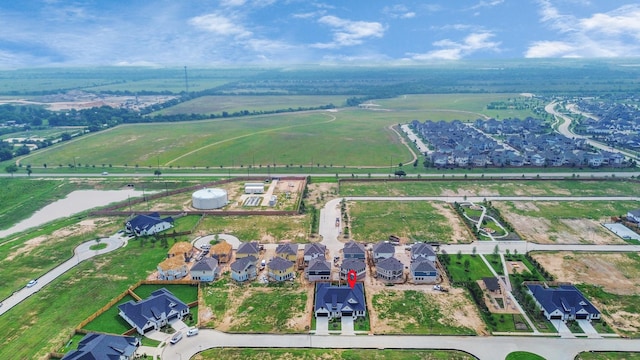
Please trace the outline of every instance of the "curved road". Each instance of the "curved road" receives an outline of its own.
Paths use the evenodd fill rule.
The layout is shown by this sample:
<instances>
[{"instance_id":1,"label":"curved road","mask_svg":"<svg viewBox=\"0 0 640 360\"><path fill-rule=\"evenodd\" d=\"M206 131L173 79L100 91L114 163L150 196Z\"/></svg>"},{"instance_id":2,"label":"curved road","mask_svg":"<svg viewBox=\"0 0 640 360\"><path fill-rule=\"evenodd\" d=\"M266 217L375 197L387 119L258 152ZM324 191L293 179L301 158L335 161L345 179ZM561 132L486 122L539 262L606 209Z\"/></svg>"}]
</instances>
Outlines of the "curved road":
<instances>
[{"instance_id":1,"label":"curved road","mask_svg":"<svg viewBox=\"0 0 640 360\"><path fill-rule=\"evenodd\" d=\"M9 297L3 300L0 309L0 316L18 304L37 292L42 288L63 274L83 261L93 257L99 255L113 251L125 245L127 240L116 235L111 237L101 239L99 243L107 244L106 248L99 250L90 250L91 246L98 244L97 240L92 240L81 244L74 249L74 254L71 258L40 277L35 286L29 288L25 287L15 292Z\"/></svg>"}]
</instances>

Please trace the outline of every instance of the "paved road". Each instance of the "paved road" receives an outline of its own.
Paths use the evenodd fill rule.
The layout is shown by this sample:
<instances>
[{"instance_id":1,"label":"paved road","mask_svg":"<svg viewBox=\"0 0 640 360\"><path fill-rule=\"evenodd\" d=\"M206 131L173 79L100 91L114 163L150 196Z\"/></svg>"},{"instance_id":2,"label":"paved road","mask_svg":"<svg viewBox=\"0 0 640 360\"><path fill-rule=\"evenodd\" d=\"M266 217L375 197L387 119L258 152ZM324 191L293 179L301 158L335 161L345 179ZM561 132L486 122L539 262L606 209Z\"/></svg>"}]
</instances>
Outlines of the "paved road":
<instances>
[{"instance_id":1,"label":"paved road","mask_svg":"<svg viewBox=\"0 0 640 360\"><path fill-rule=\"evenodd\" d=\"M264 347L283 348L338 348L399 349L446 349L466 351L482 360L504 359L506 355L514 351L529 351L540 355L548 360L561 360L572 359L581 351L640 351L640 340L618 339L566 339L538 336L533 337L511 336L478 337L468 336L393 336L386 335L364 336L327 336L305 335L231 334L204 328L197 336L186 338L174 345L167 345L163 348L162 359L170 360L177 359L189 359L205 349L217 347L258 348Z\"/></svg>"},{"instance_id":2,"label":"paved road","mask_svg":"<svg viewBox=\"0 0 640 360\"><path fill-rule=\"evenodd\" d=\"M92 240L81 244L75 248L73 257L45 274L39 278L36 285L30 288L25 287L17 291L11 296L3 300L0 309L0 316L18 304L37 292L45 286L81 262L95 256L110 252L126 244L126 239L115 235L111 237L101 239L100 243L104 243L108 246L103 249L95 251L90 249L91 246L99 243L95 240Z\"/></svg>"},{"instance_id":3,"label":"paved road","mask_svg":"<svg viewBox=\"0 0 640 360\"><path fill-rule=\"evenodd\" d=\"M572 121L572 118L556 111L557 100L545 106L545 111L550 114L565 121L558 127L558 132L563 135L569 138L578 138L586 140L587 143L592 146L599 149L612 152L618 152L622 154L628 158L639 160L639 159L636 155L629 152L624 151L615 149L607 145L594 140L589 137L573 133L570 129L570 125Z\"/></svg>"}]
</instances>

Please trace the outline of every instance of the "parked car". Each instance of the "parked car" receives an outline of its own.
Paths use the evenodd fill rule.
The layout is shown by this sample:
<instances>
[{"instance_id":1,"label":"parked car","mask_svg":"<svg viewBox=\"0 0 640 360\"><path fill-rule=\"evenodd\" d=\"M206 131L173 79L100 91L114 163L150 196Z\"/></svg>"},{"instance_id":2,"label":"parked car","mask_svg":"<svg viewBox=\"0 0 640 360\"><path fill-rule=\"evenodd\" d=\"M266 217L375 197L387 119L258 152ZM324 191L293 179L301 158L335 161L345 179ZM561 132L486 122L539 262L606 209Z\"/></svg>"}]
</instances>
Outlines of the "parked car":
<instances>
[{"instance_id":1,"label":"parked car","mask_svg":"<svg viewBox=\"0 0 640 360\"><path fill-rule=\"evenodd\" d=\"M26 286L28 288L30 288L36 285L37 284L37 280L34 279L34 280L29 281Z\"/></svg>"},{"instance_id":2,"label":"parked car","mask_svg":"<svg viewBox=\"0 0 640 360\"><path fill-rule=\"evenodd\" d=\"M193 336L198 335L199 331L199 329L195 327L194 328L190 328L187 332L187 337L189 337Z\"/></svg>"},{"instance_id":3,"label":"parked car","mask_svg":"<svg viewBox=\"0 0 640 360\"><path fill-rule=\"evenodd\" d=\"M182 332L178 332L171 338L170 342L171 344L175 344L181 340L183 336L183 334Z\"/></svg>"},{"instance_id":4,"label":"parked car","mask_svg":"<svg viewBox=\"0 0 640 360\"><path fill-rule=\"evenodd\" d=\"M106 172L102 172L103 177L104 176L109 175L109 173L105 171Z\"/></svg>"}]
</instances>

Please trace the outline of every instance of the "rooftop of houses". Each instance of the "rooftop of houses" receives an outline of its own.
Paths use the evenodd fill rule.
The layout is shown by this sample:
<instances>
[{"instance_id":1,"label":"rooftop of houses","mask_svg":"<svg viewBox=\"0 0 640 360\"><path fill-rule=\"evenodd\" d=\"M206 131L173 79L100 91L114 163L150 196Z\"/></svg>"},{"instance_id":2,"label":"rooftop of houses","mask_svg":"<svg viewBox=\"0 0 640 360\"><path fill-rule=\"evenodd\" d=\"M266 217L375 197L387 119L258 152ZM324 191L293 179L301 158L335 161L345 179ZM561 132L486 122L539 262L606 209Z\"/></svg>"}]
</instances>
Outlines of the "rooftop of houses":
<instances>
[{"instance_id":1,"label":"rooftop of houses","mask_svg":"<svg viewBox=\"0 0 640 360\"><path fill-rule=\"evenodd\" d=\"M232 245L225 241L226 240L221 240L221 241L211 247L210 252L210 253L223 254L229 253L232 249Z\"/></svg>"},{"instance_id":2,"label":"rooftop of houses","mask_svg":"<svg viewBox=\"0 0 640 360\"><path fill-rule=\"evenodd\" d=\"M140 344L138 338L130 336L122 336L105 334L89 333L81 339L76 350L72 350L61 359L66 360L82 360L105 359L121 359L121 357L132 358L137 348Z\"/></svg>"},{"instance_id":3,"label":"rooftop of houses","mask_svg":"<svg viewBox=\"0 0 640 360\"><path fill-rule=\"evenodd\" d=\"M294 264L293 262L285 259L281 257L275 257L266 265L268 266L270 270L281 271L287 270L287 269L291 268Z\"/></svg>"},{"instance_id":4,"label":"rooftop of houses","mask_svg":"<svg viewBox=\"0 0 640 360\"><path fill-rule=\"evenodd\" d=\"M417 257L432 257L436 256L432 246L428 244L424 243L417 243L412 245L411 250L411 255L414 260Z\"/></svg>"},{"instance_id":5,"label":"rooftop of houses","mask_svg":"<svg viewBox=\"0 0 640 360\"><path fill-rule=\"evenodd\" d=\"M158 268L164 271L165 271L178 268L186 265L185 258L181 255L177 256L173 257L167 258L158 264Z\"/></svg>"},{"instance_id":6,"label":"rooftop of houses","mask_svg":"<svg viewBox=\"0 0 640 360\"><path fill-rule=\"evenodd\" d=\"M183 255L184 253L188 253L192 251L193 250L193 246L190 242L184 241L181 241L177 242L172 246L168 252L168 254L175 255Z\"/></svg>"},{"instance_id":7,"label":"rooftop of houses","mask_svg":"<svg viewBox=\"0 0 640 360\"><path fill-rule=\"evenodd\" d=\"M325 254L326 250L326 246L322 244L315 243L311 243L309 244L305 244L304 253L304 255Z\"/></svg>"},{"instance_id":8,"label":"rooftop of houses","mask_svg":"<svg viewBox=\"0 0 640 360\"><path fill-rule=\"evenodd\" d=\"M366 305L364 295L364 289L362 283L356 283L352 289L350 286L338 286L327 283L318 283L316 286L316 296L314 310L322 309L323 308L332 311L337 311L342 312L343 310L354 311L362 311L366 310Z\"/></svg>"},{"instance_id":9,"label":"rooftop of houses","mask_svg":"<svg viewBox=\"0 0 640 360\"><path fill-rule=\"evenodd\" d=\"M386 241L382 241L373 245L373 251L376 253L395 253L395 246L392 244Z\"/></svg>"},{"instance_id":10,"label":"rooftop of houses","mask_svg":"<svg viewBox=\"0 0 640 360\"><path fill-rule=\"evenodd\" d=\"M376 265L377 270L392 271L400 271L404 269L404 266L402 262L394 257L390 257L379 261Z\"/></svg>"},{"instance_id":11,"label":"rooftop of houses","mask_svg":"<svg viewBox=\"0 0 640 360\"><path fill-rule=\"evenodd\" d=\"M298 244L286 243L282 244L279 244L276 249L276 254L296 255L298 251Z\"/></svg>"},{"instance_id":12,"label":"rooftop of houses","mask_svg":"<svg viewBox=\"0 0 640 360\"><path fill-rule=\"evenodd\" d=\"M239 245L239 246L236 252L236 254L259 254L260 250L258 242L244 242Z\"/></svg>"},{"instance_id":13,"label":"rooftop of houses","mask_svg":"<svg viewBox=\"0 0 640 360\"><path fill-rule=\"evenodd\" d=\"M554 288L550 287L546 288L541 285L531 284L526 286L530 290L534 297L547 312L550 313L558 309L565 313L570 313L574 315L578 311L583 309L589 313L600 313L583 295L574 285L564 285Z\"/></svg>"},{"instance_id":14,"label":"rooftop of houses","mask_svg":"<svg viewBox=\"0 0 640 360\"><path fill-rule=\"evenodd\" d=\"M247 257L236 259L230 266L231 270L237 272L241 272L251 265L255 265L256 261L257 263L257 258L253 256L247 256Z\"/></svg>"},{"instance_id":15,"label":"rooftop of houses","mask_svg":"<svg viewBox=\"0 0 640 360\"><path fill-rule=\"evenodd\" d=\"M500 286L497 278L495 277L485 277L481 279L484 283L486 288L490 291L496 291L500 290Z\"/></svg>"},{"instance_id":16,"label":"rooftop of houses","mask_svg":"<svg viewBox=\"0 0 640 360\"><path fill-rule=\"evenodd\" d=\"M187 305L177 298L168 289L162 288L151 293L150 296L137 302L131 300L118 306L118 309L124 313L129 319L135 323L138 328L144 328L147 323L150 319L158 320L172 312L180 312L187 308Z\"/></svg>"},{"instance_id":17,"label":"rooftop of houses","mask_svg":"<svg viewBox=\"0 0 640 360\"><path fill-rule=\"evenodd\" d=\"M210 271L215 270L218 266L218 262L215 258L207 257L202 258L202 259L192 266L191 271Z\"/></svg>"},{"instance_id":18,"label":"rooftop of houses","mask_svg":"<svg viewBox=\"0 0 640 360\"><path fill-rule=\"evenodd\" d=\"M359 243L352 240L351 240L344 245L343 252L345 255L350 254L364 254L366 250L365 249L364 245Z\"/></svg>"}]
</instances>

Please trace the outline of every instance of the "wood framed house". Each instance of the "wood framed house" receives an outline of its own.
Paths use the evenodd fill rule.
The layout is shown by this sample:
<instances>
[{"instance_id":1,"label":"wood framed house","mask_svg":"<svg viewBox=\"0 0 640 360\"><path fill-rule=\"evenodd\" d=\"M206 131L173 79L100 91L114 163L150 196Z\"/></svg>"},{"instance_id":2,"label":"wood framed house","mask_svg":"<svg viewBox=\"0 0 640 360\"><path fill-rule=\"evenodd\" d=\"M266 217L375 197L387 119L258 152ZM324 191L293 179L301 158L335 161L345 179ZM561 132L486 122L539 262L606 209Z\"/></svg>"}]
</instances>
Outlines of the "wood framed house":
<instances>
[{"instance_id":1,"label":"wood framed house","mask_svg":"<svg viewBox=\"0 0 640 360\"><path fill-rule=\"evenodd\" d=\"M216 244L212 246L209 252L212 258L214 258L220 263L227 263L231 261L233 255L232 250L232 245L225 241L226 240L222 240Z\"/></svg>"}]
</instances>

